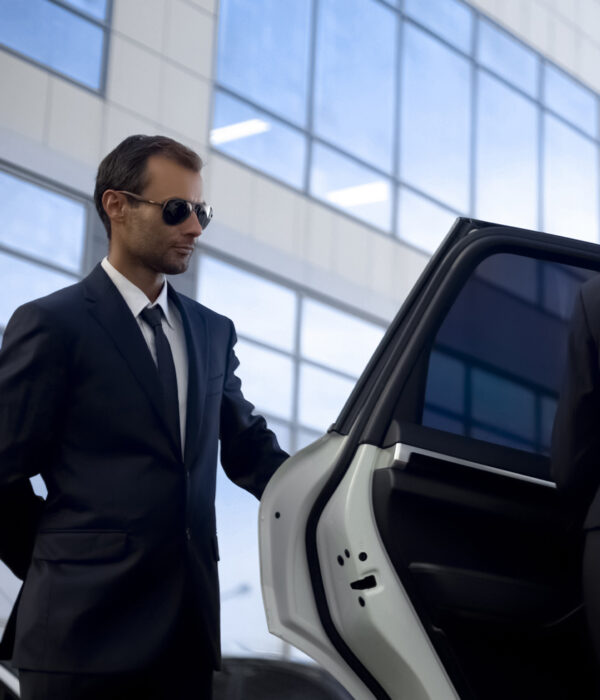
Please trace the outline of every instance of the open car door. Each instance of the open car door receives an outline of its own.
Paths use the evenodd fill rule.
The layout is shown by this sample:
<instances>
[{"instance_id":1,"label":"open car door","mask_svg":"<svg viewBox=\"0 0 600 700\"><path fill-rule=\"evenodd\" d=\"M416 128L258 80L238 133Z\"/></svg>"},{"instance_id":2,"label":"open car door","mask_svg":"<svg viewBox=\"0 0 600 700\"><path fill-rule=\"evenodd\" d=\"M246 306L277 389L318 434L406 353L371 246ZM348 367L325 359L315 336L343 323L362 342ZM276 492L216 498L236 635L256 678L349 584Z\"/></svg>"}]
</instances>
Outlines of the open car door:
<instances>
[{"instance_id":1,"label":"open car door","mask_svg":"<svg viewBox=\"0 0 600 700\"><path fill-rule=\"evenodd\" d=\"M328 434L287 461L270 482L260 506L261 583L270 631L306 652L338 678L354 697L404 700L574 698L596 698L594 661L586 630L580 590L581 530L585 506L565 500L551 479L549 453L552 427L565 364L570 315L580 285L600 270L600 246L545 234L459 218L394 320L339 417Z\"/></svg>"}]
</instances>

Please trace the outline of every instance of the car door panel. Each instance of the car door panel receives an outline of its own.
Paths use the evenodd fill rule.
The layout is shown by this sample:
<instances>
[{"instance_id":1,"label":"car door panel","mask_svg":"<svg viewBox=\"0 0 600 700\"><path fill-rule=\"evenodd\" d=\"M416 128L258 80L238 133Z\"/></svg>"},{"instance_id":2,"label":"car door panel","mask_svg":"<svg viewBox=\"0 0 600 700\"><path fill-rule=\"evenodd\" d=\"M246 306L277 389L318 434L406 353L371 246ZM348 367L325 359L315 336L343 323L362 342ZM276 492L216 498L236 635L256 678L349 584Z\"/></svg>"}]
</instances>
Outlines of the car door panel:
<instances>
[{"instance_id":1,"label":"car door panel","mask_svg":"<svg viewBox=\"0 0 600 700\"><path fill-rule=\"evenodd\" d=\"M581 603L580 576L582 504L574 504L557 491L550 477L549 449L572 302L579 285L600 269L599 246L470 220L459 220L431 261L390 328L329 434L345 436L332 462L314 463L304 457L298 464L322 473L305 518L297 522L305 539L306 567L302 576L321 624L320 659L357 698L469 698L474 699L594 697L594 669ZM272 519L275 499L270 484L263 498L260 518ZM292 570L284 567L279 572L284 579ZM275 490L286 491L284 478Z\"/></svg>"}]
</instances>

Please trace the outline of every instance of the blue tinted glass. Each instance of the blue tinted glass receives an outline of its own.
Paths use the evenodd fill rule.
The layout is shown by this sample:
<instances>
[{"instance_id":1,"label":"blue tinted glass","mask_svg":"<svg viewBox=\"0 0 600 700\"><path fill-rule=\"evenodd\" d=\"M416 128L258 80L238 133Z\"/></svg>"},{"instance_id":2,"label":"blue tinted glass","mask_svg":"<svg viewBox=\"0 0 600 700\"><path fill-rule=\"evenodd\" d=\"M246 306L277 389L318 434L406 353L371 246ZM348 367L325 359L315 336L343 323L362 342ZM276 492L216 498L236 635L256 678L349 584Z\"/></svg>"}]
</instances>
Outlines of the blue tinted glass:
<instances>
[{"instance_id":1,"label":"blue tinted glass","mask_svg":"<svg viewBox=\"0 0 600 700\"><path fill-rule=\"evenodd\" d=\"M520 437L528 441L533 441L535 437L535 396L533 392L518 383L483 370L474 369L472 373L472 414L474 419L514 436Z\"/></svg>"},{"instance_id":2,"label":"blue tinted glass","mask_svg":"<svg viewBox=\"0 0 600 700\"><path fill-rule=\"evenodd\" d=\"M516 86L533 96L537 96L537 81L539 60L534 52L526 48L519 42L503 31L484 20L480 20L477 57L482 64Z\"/></svg>"},{"instance_id":3,"label":"blue tinted glass","mask_svg":"<svg viewBox=\"0 0 600 700\"><path fill-rule=\"evenodd\" d=\"M447 209L403 187L400 193L398 223L398 236L404 240L429 253L433 253L449 231L458 214Z\"/></svg>"},{"instance_id":4,"label":"blue tinted glass","mask_svg":"<svg viewBox=\"0 0 600 700\"><path fill-rule=\"evenodd\" d=\"M466 375L465 366L463 362L438 351L433 351L431 355L426 390L427 402L433 406L451 411L459 414L463 413L465 406L464 402Z\"/></svg>"},{"instance_id":5,"label":"blue tinted glass","mask_svg":"<svg viewBox=\"0 0 600 700\"><path fill-rule=\"evenodd\" d=\"M592 92L574 81L564 73L553 66L546 64L544 72L544 99L547 106L575 125L593 136L597 136L598 130L598 112L597 98Z\"/></svg>"},{"instance_id":6,"label":"blue tinted glass","mask_svg":"<svg viewBox=\"0 0 600 700\"><path fill-rule=\"evenodd\" d=\"M537 150L538 138L538 108L529 100L490 76L479 72L479 97L477 131L476 217L489 221L529 228L537 228L538 170Z\"/></svg>"},{"instance_id":7,"label":"blue tinted glass","mask_svg":"<svg viewBox=\"0 0 600 700\"><path fill-rule=\"evenodd\" d=\"M308 61L311 3L304 0L221 0L219 16L218 69L218 82L290 120L303 125L306 118L306 98L308 74Z\"/></svg>"},{"instance_id":8,"label":"blue tinted glass","mask_svg":"<svg viewBox=\"0 0 600 700\"><path fill-rule=\"evenodd\" d=\"M80 270L85 234L86 214L85 207L78 202L0 171L0 210L4 212L3 223L0 229L0 244L11 248L54 263L76 273ZM32 227L32 212L35 212L35 222Z\"/></svg>"},{"instance_id":9,"label":"blue tinted glass","mask_svg":"<svg viewBox=\"0 0 600 700\"><path fill-rule=\"evenodd\" d=\"M587 241L598 242L598 152L596 144L551 116L545 116L544 189L544 208L543 229L550 232Z\"/></svg>"},{"instance_id":10,"label":"blue tinted glass","mask_svg":"<svg viewBox=\"0 0 600 700\"><path fill-rule=\"evenodd\" d=\"M332 150L315 143L313 153L310 189L311 194L379 228L389 231L391 214L391 188L390 181L379 174L361 166Z\"/></svg>"},{"instance_id":11,"label":"blue tinted glass","mask_svg":"<svg viewBox=\"0 0 600 700\"><path fill-rule=\"evenodd\" d=\"M107 0L62 0L67 4L99 20L103 20L106 18Z\"/></svg>"},{"instance_id":12,"label":"blue tinted glass","mask_svg":"<svg viewBox=\"0 0 600 700\"><path fill-rule=\"evenodd\" d=\"M400 145L401 175L411 184L456 209L466 211L469 207L469 179L471 72L469 61L418 29L407 25L404 33L401 114L401 136Z\"/></svg>"},{"instance_id":13,"label":"blue tinted glass","mask_svg":"<svg viewBox=\"0 0 600 700\"><path fill-rule=\"evenodd\" d=\"M103 51L104 32L100 27L47 0L3 0L0 4L0 43L73 79L93 89L99 89L100 85Z\"/></svg>"},{"instance_id":14,"label":"blue tinted glass","mask_svg":"<svg viewBox=\"0 0 600 700\"><path fill-rule=\"evenodd\" d=\"M0 326L5 326L15 309L26 302L43 296L76 282L77 278L69 275L63 274L0 252L0 276L3 292L0 296Z\"/></svg>"},{"instance_id":15,"label":"blue tinted glass","mask_svg":"<svg viewBox=\"0 0 600 700\"><path fill-rule=\"evenodd\" d=\"M390 172L392 166L395 89L394 84L394 71L396 55L396 13L371 0L323 0L320 5L317 45L315 93L314 129L317 134L366 161Z\"/></svg>"},{"instance_id":16,"label":"blue tinted glass","mask_svg":"<svg viewBox=\"0 0 600 700\"><path fill-rule=\"evenodd\" d=\"M210 136L211 144L219 150L298 188L302 187L304 174L306 145L306 139L302 134L267 115L223 93L217 93L215 99L215 109L213 125Z\"/></svg>"},{"instance_id":17,"label":"blue tinted glass","mask_svg":"<svg viewBox=\"0 0 600 700\"><path fill-rule=\"evenodd\" d=\"M405 13L465 52L470 52L473 24L473 15L470 9L455 0L404 0Z\"/></svg>"},{"instance_id":18,"label":"blue tinted glass","mask_svg":"<svg viewBox=\"0 0 600 700\"><path fill-rule=\"evenodd\" d=\"M486 259L476 268L446 314L436 336L431 355L424 400L427 409L423 415L423 425L512 447L547 453L552 423L564 369L570 318L549 313L543 300L549 291L556 297L572 300L578 286L595 273L566 265L510 254L497 254Z\"/></svg>"}]
</instances>

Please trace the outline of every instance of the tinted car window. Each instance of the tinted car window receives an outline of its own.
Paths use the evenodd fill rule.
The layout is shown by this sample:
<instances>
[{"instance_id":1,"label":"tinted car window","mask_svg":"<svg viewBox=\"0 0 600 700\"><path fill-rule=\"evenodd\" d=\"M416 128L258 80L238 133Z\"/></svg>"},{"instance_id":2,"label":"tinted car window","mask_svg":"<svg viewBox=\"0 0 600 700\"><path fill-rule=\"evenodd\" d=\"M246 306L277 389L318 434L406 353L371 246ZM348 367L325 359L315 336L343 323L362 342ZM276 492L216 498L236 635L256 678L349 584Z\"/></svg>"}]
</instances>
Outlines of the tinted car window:
<instances>
[{"instance_id":1,"label":"tinted car window","mask_svg":"<svg viewBox=\"0 0 600 700\"><path fill-rule=\"evenodd\" d=\"M570 318L576 294L582 283L596 273L567 265L508 254L496 254L481 263L462 289L440 327L429 357L422 425L467 437L541 454L549 454L551 432L565 361Z\"/></svg>"}]
</instances>

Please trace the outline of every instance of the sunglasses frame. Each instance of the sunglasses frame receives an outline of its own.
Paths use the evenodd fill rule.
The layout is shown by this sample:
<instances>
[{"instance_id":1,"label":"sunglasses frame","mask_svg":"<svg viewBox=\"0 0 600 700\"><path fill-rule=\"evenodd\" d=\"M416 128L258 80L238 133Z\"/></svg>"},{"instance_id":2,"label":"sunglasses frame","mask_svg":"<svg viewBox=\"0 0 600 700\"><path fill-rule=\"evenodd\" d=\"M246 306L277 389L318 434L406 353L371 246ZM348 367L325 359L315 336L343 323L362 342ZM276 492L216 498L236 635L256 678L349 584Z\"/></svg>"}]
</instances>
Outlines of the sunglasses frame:
<instances>
[{"instance_id":1,"label":"sunglasses frame","mask_svg":"<svg viewBox=\"0 0 600 700\"><path fill-rule=\"evenodd\" d=\"M174 226L179 224L186 220L190 215L194 211L203 230L209 225L213 215L213 207L205 202L197 203L178 197L172 197L160 202L143 198L139 195L125 190L115 190L115 192L122 193L132 198L137 201L161 207L162 211L163 221L170 226ZM171 201L184 202L187 206L188 214L178 222L172 223L167 221L165 217L165 208Z\"/></svg>"}]
</instances>

